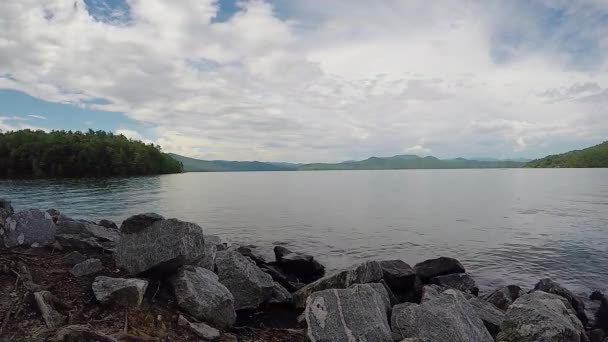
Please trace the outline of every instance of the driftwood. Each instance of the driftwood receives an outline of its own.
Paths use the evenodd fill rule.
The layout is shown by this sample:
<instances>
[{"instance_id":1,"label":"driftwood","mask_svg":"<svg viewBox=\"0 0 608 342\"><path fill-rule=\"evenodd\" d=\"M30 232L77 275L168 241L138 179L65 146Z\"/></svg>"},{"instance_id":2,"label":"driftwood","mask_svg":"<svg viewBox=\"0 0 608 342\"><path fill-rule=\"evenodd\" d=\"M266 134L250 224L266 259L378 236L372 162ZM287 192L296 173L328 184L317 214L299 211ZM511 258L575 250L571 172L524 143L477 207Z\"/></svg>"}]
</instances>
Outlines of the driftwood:
<instances>
[{"instance_id":1,"label":"driftwood","mask_svg":"<svg viewBox=\"0 0 608 342\"><path fill-rule=\"evenodd\" d=\"M67 317L58 312L55 307L56 300L54 300L54 296L50 292L46 291L34 292L34 297L40 312L46 324L49 329L54 329L59 327L67 321Z\"/></svg>"}]
</instances>

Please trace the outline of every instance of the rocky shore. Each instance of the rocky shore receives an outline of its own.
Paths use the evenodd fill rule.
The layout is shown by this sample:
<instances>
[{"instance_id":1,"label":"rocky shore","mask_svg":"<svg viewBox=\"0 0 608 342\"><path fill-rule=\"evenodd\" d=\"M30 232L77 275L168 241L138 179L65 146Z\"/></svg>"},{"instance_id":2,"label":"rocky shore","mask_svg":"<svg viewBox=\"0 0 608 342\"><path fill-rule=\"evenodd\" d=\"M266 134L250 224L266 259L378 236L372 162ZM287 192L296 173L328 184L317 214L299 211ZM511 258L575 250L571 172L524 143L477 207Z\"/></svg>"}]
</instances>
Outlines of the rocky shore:
<instances>
[{"instance_id":1,"label":"rocky shore","mask_svg":"<svg viewBox=\"0 0 608 342\"><path fill-rule=\"evenodd\" d=\"M412 267L402 260L367 261L330 274L314 257L279 246L273 247L274 260L260 247L231 244L220 237L206 234L199 225L148 213L132 216L119 225L107 220L92 222L70 218L53 209L15 211L8 200L0 200L0 341L327 341L490 342L567 341L608 342L608 300L600 291L594 292L589 299L579 297L550 279L541 279L532 289L524 290L517 283L481 294L474 280L458 260L446 257L427 260Z\"/></svg>"}]
</instances>

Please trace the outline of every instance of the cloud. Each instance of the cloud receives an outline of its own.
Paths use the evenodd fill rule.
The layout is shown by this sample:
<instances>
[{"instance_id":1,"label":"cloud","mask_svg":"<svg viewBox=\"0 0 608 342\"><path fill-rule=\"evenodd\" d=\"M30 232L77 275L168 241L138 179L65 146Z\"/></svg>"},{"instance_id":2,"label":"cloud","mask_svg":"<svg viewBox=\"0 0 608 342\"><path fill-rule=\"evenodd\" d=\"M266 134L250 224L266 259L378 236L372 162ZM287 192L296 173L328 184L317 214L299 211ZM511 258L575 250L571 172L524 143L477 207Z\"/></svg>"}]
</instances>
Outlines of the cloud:
<instances>
[{"instance_id":1,"label":"cloud","mask_svg":"<svg viewBox=\"0 0 608 342\"><path fill-rule=\"evenodd\" d=\"M151 143L155 143L151 140L146 138L136 131L128 129L119 129L115 131L115 134L120 135L122 135L130 139L141 141L148 144Z\"/></svg>"},{"instance_id":2,"label":"cloud","mask_svg":"<svg viewBox=\"0 0 608 342\"><path fill-rule=\"evenodd\" d=\"M41 120L46 120L48 119L44 116L38 115L27 115L28 117Z\"/></svg>"},{"instance_id":3,"label":"cloud","mask_svg":"<svg viewBox=\"0 0 608 342\"><path fill-rule=\"evenodd\" d=\"M492 2L452 0L439 2L387 0L373 5L363 0L341 1L243 1L237 11L222 22L215 21L219 9L216 0L186 0L178 2L131 0L126 8L112 8L107 2L96 0L88 7L83 1L25 0L0 2L0 76L0 88L16 89L46 100L120 112L141 123L141 130L120 130L134 138L144 131L167 151L204 158L304 161L332 161L403 153L416 148L441 157L475 155L536 156L565 146L579 147L602 140L608 128L604 89L608 89L608 25L605 20L608 10L605 1L585 0L575 2L551 0Z\"/></svg>"}]
</instances>

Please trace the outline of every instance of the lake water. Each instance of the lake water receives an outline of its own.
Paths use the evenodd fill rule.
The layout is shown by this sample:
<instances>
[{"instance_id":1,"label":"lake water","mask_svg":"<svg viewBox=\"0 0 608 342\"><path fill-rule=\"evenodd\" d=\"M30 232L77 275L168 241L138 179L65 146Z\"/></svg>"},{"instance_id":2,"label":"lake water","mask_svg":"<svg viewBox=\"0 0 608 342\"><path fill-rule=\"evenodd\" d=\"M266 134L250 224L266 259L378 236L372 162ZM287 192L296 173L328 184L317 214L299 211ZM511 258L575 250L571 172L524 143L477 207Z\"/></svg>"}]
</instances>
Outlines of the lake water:
<instances>
[{"instance_id":1,"label":"lake water","mask_svg":"<svg viewBox=\"0 0 608 342\"><path fill-rule=\"evenodd\" d=\"M0 181L0 197L10 198L17 210L27 208L56 208L72 217L96 220L107 218L118 222L135 213L153 211L164 215L198 223L209 233L225 236L232 241L269 247L278 242L313 255L331 269L341 268L363 260L399 258L413 265L428 258L447 256L459 258L483 290L512 282L529 289L542 277L551 277L578 293L589 293L591 289L605 288L608 281L608 169L494 169L490 170L422 170L208 173L192 173L151 177L97 180L62 180Z\"/></svg>"}]
</instances>

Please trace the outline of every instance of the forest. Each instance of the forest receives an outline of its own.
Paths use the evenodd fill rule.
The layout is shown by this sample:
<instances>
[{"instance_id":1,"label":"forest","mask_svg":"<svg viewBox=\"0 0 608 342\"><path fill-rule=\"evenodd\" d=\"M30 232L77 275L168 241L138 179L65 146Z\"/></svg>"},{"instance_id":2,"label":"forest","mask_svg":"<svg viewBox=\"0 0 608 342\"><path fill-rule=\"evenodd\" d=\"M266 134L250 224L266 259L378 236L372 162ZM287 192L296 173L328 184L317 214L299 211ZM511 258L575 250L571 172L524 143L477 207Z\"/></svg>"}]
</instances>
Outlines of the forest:
<instances>
[{"instance_id":1,"label":"forest","mask_svg":"<svg viewBox=\"0 0 608 342\"><path fill-rule=\"evenodd\" d=\"M561 154L548 156L544 158L532 161L526 165L529 167L536 168L604 168L608 167L608 141L607 141L600 144L580 150L576 150Z\"/></svg>"},{"instance_id":2,"label":"forest","mask_svg":"<svg viewBox=\"0 0 608 342\"><path fill-rule=\"evenodd\" d=\"M35 131L26 129L17 131L0 132L0 178L43 178L66 177L95 177L145 175L179 173L183 171L182 164L161 151L161 147L130 139L122 135L116 135L110 132L90 130L86 132L61 130L48 132L40 130Z\"/></svg>"}]
</instances>

